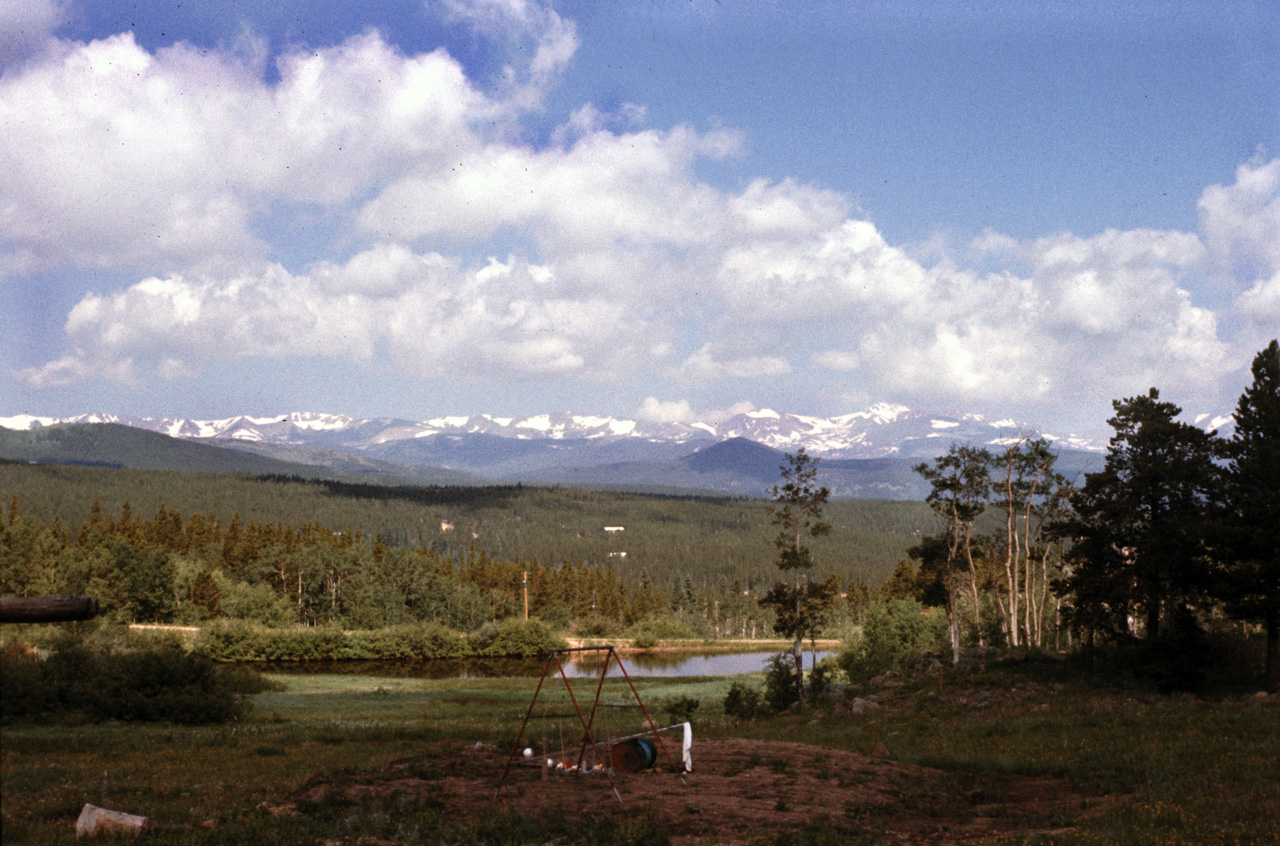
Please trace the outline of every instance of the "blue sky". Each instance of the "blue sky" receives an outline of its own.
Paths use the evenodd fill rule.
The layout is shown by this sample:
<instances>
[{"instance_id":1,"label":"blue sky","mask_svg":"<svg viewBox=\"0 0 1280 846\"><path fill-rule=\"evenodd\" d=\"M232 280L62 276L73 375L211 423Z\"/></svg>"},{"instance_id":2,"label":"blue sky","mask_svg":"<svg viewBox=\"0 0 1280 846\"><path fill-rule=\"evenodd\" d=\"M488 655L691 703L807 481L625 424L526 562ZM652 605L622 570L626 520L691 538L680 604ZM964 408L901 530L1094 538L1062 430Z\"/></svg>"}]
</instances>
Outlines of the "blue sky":
<instances>
[{"instance_id":1,"label":"blue sky","mask_svg":"<svg viewBox=\"0 0 1280 846\"><path fill-rule=\"evenodd\" d=\"M1228 410L1246 383L1249 358L1280 330L1280 9L1273 3L829 3L476 0L361 2L0 2L0 415L104 413L204 417L306 410L409 417L568 411L693 421L752 406L830 416L884 402L1012 417L1061 431L1104 430L1112 399L1157 387L1192 413Z\"/></svg>"}]
</instances>

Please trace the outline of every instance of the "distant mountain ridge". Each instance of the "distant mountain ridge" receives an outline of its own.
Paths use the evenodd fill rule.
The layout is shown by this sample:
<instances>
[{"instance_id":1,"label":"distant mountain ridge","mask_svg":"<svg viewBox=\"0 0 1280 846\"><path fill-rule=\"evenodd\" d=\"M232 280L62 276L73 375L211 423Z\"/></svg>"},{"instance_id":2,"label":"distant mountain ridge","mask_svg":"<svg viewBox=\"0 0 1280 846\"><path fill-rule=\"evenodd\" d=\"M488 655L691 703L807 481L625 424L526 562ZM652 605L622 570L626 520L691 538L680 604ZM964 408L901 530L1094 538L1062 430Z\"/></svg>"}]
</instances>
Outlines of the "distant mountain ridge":
<instances>
[{"instance_id":1,"label":"distant mountain ridge","mask_svg":"<svg viewBox=\"0 0 1280 846\"><path fill-rule=\"evenodd\" d=\"M1016 437L1043 435L1061 452L1060 468L1067 472L1091 467L1103 447L1081 438L1041 433L1014 420L988 420L980 415L919 413L900 405L879 404L862 411L830 418L781 413L766 409L742 413L716 423L657 423L569 413L510 418L485 415L434 418L422 421L298 412L273 417L239 416L213 420L85 414L62 419L24 415L0 419L0 443L0 458L71 463L113 463L125 466L163 466L174 469L280 472L335 478L361 478L381 484L543 484L764 496L777 481L784 454L803 448L821 459L820 480L840 498L920 499L928 490L912 466L943 453L953 443L992 447ZM135 445L122 433L119 447L92 449L94 424L108 424L195 445L204 444L230 456L200 458L176 447L161 449L158 441ZM287 463L274 466L235 459L236 453ZM157 456L151 465L137 463L142 452ZM54 427L74 430L48 442ZM35 437L43 431L40 445L11 436Z\"/></svg>"},{"instance_id":2,"label":"distant mountain ridge","mask_svg":"<svg viewBox=\"0 0 1280 846\"><path fill-rule=\"evenodd\" d=\"M0 460L24 463L53 464L196 472L291 476L398 485L470 485L486 481L461 472L410 465L399 465L370 458L311 448L252 444L250 449L227 449L224 441L201 442L173 437L158 432L112 423L93 424L65 423L14 431L0 426Z\"/></svg>"},{"instance_id":3,"label":"distant mountain ridge","mask_svg":"<svg viewBox=\"0 0 1280 846\"><path fill-rule=\"evenodd\" d=\"M928 490L912 466L944 453L952 443L995 448L1017 437L1043 436L1060 452L1059 469L1070 476L1098 468L1104 446L1072 435L1058 436L1010 419L989 420L980 415L918 412L901 405L879 404L858 412L826 418L759 410L738 414L717 423L659 423L568 413L511 418L488 415L443 417L422 421L298 412L270 417L240 416L211 420L85 414L62 419L27 415L0 418L0 459L70 463L100 463L185 470L221 469L232 472L275 472L363 480L383 484L557 484L655 491L717 492L763 497L777 480L784 455L802 447L821 460L819 480L841 498L920 499ZM154 437L165 434L177 442L173 447L116 433L113 447L91 436L96 424L112 424ZM1196 419L1203 428L1231 428L1231 416ZM229 456L197 455L179 446L203 444ZM75 430L56 437L50 427Z\"/></svg>"},{"instance_id":4,"label":"distant mountain ridge","mask_svg":"<svg viewBox=\"0 0 1280 846\"><path fill-rule=\"evenodd\" d=\"M487 436L487 453L512 456L537 452L535 445L500 442L586 442L634 445L629 452L637 457L647 451L639 444L703 446L742 437L776 450L791 451L803 447L813 455L834 459L927 458L943 453L952 441L988 446L1024 434L1041 434L1062 449L1100 451L1104 446L1071 434L1061 435L1040 431L1027 424L1007 419L990 421L977 414L942 414L914 411L902 405L880 403L861 411L828 418L785 413L764 409L737 414L717 423L658 423L568 412L516 418L487 415L441 417L420 421L392 418L353 418L345 415L299 412L268 417L238 416L215 420L87 414L58 418L19 415L0 419L0 427L24 430L61 423L116 423L187 439L212 439L296 445L365 452L392 459L398 451L418 464L422 453L439 456L465 447L465 436ZM444 435L454 438L425 449L421 445Z\"/></svg>"}]
</instances>

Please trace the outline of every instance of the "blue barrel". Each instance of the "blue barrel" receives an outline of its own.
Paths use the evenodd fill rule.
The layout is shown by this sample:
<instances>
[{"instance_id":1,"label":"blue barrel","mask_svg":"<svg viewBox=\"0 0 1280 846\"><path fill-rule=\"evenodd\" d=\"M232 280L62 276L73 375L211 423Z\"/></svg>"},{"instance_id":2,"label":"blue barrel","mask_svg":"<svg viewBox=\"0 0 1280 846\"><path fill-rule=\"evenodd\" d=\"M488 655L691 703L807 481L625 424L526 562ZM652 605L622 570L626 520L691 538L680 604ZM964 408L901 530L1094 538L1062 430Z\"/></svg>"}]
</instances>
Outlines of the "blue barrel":
<instances>
[{"instance_id":1,"label":"blue barrel","mask_svg":"<svg viewBox=\"0 0 1280 846\"><path fill-rule=\"evenodd\" d=\"M645 738L634 738L615 743L610 752L610 761L611 767L615 772L626 773L635 773L651 768L657 760L657 748L655 743Z\"/></svg>"}]
</instances>

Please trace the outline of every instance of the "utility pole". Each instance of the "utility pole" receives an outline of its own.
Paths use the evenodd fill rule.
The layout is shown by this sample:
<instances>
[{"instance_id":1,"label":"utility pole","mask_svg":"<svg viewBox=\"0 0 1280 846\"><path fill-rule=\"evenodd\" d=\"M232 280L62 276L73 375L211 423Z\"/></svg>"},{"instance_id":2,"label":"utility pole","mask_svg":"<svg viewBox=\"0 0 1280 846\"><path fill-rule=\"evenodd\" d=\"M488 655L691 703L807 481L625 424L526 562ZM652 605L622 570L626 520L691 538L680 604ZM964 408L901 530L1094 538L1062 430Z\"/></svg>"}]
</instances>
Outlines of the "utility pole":
<instances>
[{"instance_id":1,"label":"utility pole","mask_svg":"<svg viewBox=\"0 0 1280 846\"><path fill-rule=\"evenodd\" d=\"M524 619L527 623L529 617L528 588L528 572L526 569L523 573L524 608Z\"/></svg>"}]
</instances>

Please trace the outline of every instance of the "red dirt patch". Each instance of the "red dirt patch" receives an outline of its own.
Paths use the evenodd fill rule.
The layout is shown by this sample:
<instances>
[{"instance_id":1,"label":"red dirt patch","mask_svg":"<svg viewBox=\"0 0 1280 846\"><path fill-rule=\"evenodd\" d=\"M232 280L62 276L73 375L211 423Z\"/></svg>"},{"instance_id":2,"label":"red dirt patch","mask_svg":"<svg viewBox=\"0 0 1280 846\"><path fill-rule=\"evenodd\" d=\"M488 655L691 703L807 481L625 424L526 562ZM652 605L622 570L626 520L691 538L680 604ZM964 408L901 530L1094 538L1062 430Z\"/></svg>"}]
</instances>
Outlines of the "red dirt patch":
<instances>
[{"instance_id":1,"label":"red dirt patch","mask_svg":"<svg viewBox=\"0 0 1280 846\"><path fill-rule=\"evenodd\" d=\"M621 804L604 775L543 775L540 766L515 765L495 802L495 791L509 751L489 746L476 749L459 742L438 744L428 755L393 762L381 771L332 780L316 777L307 790L276 810L290 813L302 799L318 800L335 792L353 801L368 795L430 796L440 800L458 819L475 817L497 808L535 817L547 812L582 815L656 814L677 843L714 838L715 843L734 844L771 831L804 824L822 816L850 829L905 844L948 844L1012 834L1059 833L1103 811L1109 800L1082 796L1055 779L949 773L934 769L794 743L725 739L698 741L694 747L694 771L680 778L664 766L638 774L612 776Z\"/></svg>"}]
</instances>

